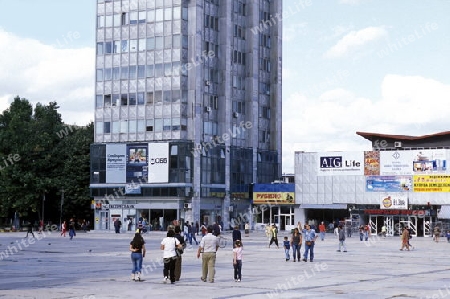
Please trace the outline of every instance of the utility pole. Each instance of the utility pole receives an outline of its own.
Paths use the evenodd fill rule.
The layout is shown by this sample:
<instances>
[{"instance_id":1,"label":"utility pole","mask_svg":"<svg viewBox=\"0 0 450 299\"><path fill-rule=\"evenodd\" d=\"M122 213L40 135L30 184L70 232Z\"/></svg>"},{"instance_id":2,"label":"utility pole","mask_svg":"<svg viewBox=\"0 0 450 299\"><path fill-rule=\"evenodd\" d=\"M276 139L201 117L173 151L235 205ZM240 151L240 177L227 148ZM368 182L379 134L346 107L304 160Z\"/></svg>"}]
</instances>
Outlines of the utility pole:
<instances>
[{"instance_id":1,"label":"utility pole","mask_svg":"<svg viewBox=\"0 0 450 299\"><path fill-rule=\"evenodd\" d=\"M64 197L64 189L61 189L61 193L60 208L60 222L59 229L63 228L62 227L62 213L63 209Z\"/></svg>"},{"instance_id":2,"label":"utility pole","mask_svg":"<svg viewBox=\"0 0 450 299\"><path fill-rule=\"evenodd\" d=\"M43 224L42 230L44 230L45 224L44 218L45 204L45 193L44 191L42 202L42 226Z\"/></svg>"}]
</instances>

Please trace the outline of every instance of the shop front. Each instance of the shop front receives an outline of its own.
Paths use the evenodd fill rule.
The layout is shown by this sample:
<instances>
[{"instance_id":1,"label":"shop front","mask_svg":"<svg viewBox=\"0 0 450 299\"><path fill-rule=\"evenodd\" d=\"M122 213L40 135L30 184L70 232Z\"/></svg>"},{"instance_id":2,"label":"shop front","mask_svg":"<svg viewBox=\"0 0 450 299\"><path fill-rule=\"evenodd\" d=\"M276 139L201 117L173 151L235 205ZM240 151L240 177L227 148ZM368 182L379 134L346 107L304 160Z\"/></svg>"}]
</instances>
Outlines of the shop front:
<instances>
[{"instance_id":1,"label":"shop front","mask_svg":"<svg viewBox=\"0 0 450 299\"><path fill-rule=\"evenodd\" d=\"M139 222L144 220L144 224L147 230L165 230L172 221L183 217L182 200L176 199L178 200L136 200L131 204L129 200L119 201L111 201L107 204L99 202L96 203L94 230L110 231L114 231L114 222L119 219L122 223L121 232L131 231L135 231Z\"/></svg>"},{"instance_id":2,"label":"shop front","mask_svg":"<svg viewBox=\"0 0 450 299\"><path fill-rule=\"evenodd\" d=\"M295 208L299 206L295 204L295 184L254 184L252 195L254 208L253 206L254 223L267 224L276 224L279 230L291 231L296 225L295 214Z\"/></svg>"},{"instance_id":3,"label":"shop front","mask_svg":"<svg viewBox=\"0 0 450 299\"><path fill-rule=\"evenodd\" d=\"M400 236L403 227L409 227L412 231L412 236L417 237L430 237L432 234L432 224L436 221L435 217L431 216L428 210L410 210L388 209L390 210L382 209L368 209L364 210L364 214L369 217L369 226L370 224L372 234L379 234L383 226L386 226L387 236Z\"/></svg>"}]
</instances>

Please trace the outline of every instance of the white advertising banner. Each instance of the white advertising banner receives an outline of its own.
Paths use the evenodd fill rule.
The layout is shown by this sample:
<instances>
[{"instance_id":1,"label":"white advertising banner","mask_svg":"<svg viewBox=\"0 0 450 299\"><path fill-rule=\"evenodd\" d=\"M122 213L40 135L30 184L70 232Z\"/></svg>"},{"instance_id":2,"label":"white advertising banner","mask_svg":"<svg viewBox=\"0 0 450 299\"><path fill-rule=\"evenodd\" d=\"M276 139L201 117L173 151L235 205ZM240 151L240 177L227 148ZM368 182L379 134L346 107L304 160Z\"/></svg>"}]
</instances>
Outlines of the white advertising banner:
<instances>
[{"instance_id":1,"label":"white advertising banner","mask_svg":"<svg viewBox=\"0 0 450 299\"><path fill-rule=\"evenodd\" d=\"M408 194L406 193L386 193L380 196L380 209L408 209Z\"/></svg>"},{"instance_id":2,"label":"white advertising banner","mask_svg":"<svg viewBox=\"0 0 450 299\"><path fill-rule=\"evenodd\" d=\"M411 151L380 151L380 176L392 176L413 175L413 166L412 155Z\"/></svg>"},{"instance_id":3,"label":"white advertising banner","mask_svg":"<svg viewBox=\"0 0 450 299\"><path fill-rule=\"evenodd\" d=\"M413 171L415 175L422 174L428 174L447 173L446 149L431 149L429 150L415 150L411 151L412 155Z\"/></svg>"},{"instance_id":4,"label":"white advertising banner","mask_svg":"<svg viewBox=\"0 0 450 299\"><path fill-rule=\"evenodd\" d=\"M317 153L318 157L318 176L324 176L347 175L364 175L364 152L360 151L361 152L321 152Z\"/></svg>"},{"instance_id":5,"label":"white advertising banner","mask_svg":"<svg viewBox=\"0 0 450 299\"><path fill-rule=\"evenodd\" d=\"M148 183L168 183L169 179L169 143L149 143L148 146L149 154L148 152L149 157L148 166Z\"/></svg>"},{"instance_id":6,"label":"white advertising banner","mask_svg":"<svg viewBox=\"0 0 450 299\"><path fill-rule=\"evenodd\" d=\"M126 144L106 144L106 183L124 183L126 178Z\"/></svg>"}]
</instances>

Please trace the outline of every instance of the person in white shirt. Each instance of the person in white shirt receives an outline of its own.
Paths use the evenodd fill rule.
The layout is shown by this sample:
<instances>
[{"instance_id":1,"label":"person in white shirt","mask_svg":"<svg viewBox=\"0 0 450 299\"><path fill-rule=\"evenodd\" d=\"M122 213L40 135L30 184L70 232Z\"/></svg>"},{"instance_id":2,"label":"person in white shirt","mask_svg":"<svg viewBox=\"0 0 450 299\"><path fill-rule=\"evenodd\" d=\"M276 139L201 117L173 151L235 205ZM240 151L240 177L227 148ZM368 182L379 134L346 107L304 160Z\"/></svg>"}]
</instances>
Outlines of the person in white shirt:
<instances>
[{"instance_id":1,"label":"person in white shirt","mask_svg":"<svg viewBox=\"0 0 450 299\"><path fill-rule=\"evenodd\" d=\"M212 226L208 226L207 231L207 235L203 237L200 243L197 253L197 258L200 258L200 253L204 252L203 253L202 260L202 275L201 280L205 283L209 272L209 282L213 283L214 281L215 270L216 252L219 247L219 240L216 236L212 234L213 230Z\"/></svg>"},{"instance_id":2,"label":"person in white shirt","mask_svg":"<svg viewBox=\"0 0 450 299\"><path fill-rule=\"evenodd\" d=\"M163 250L164 270L163 268L164 282L166 284L170 277L171 284L175 284L175 271L176 253L175 249L177 248L181 249L182 247L179 240L175 237L175 233L172 229L167 232L167 237L164 238L161 243L160 249Z\"/></svg>"}]
</instances>

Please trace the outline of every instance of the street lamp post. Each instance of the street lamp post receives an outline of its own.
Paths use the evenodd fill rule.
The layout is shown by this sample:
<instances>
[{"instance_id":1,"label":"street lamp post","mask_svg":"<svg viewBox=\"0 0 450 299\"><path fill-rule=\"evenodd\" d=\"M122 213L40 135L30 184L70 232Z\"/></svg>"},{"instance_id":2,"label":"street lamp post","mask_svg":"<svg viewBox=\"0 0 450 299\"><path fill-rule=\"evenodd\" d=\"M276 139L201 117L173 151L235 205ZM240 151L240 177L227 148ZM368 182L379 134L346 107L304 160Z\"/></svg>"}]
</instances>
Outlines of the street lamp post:
<instances>
[{"instance_id":1,"label":"street lamp post","mask_svg":"<svg viewBox=\"0 0 450 299\"><path fill-rule=\"evenodd\" d=\"M45 203L45 193L43 194L42 203L42 224L44 227L44 219ZM42 229L43 231L43 226Z\"/></svg>"},{"instance_id":2,"label":"street lamp post","mask_svg":"<svg viewBox=\"0 0 450 299\"><path fill-rule=\"evenodd\" d=\"M62 226L62 213L63 209L64 195L64 189L62 189L61 192L60 208L60 223L59 227L61 230Z\"/></svg>"}]
</instances>

